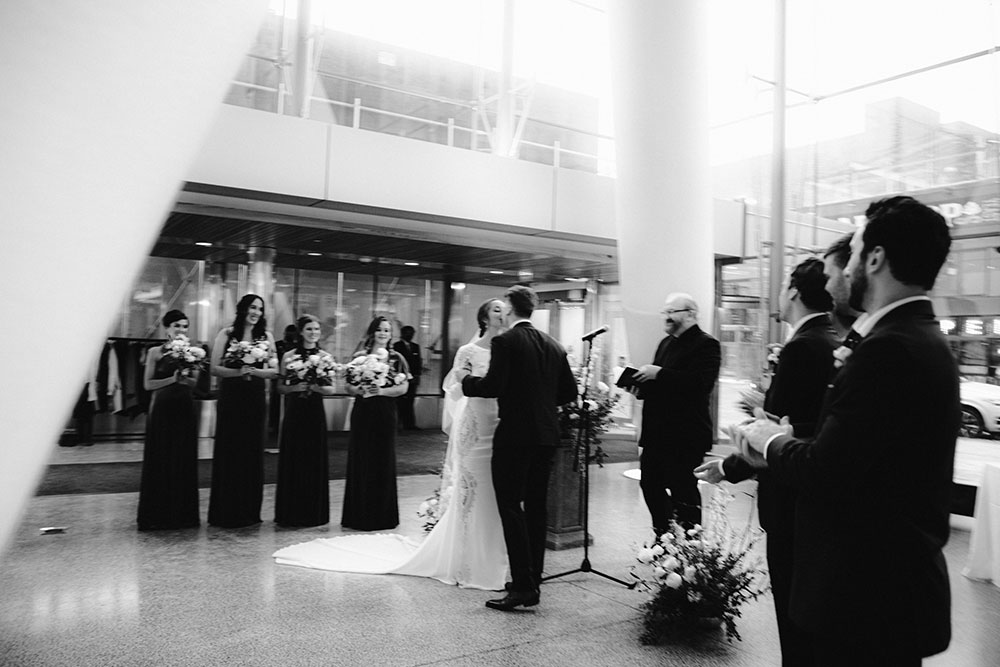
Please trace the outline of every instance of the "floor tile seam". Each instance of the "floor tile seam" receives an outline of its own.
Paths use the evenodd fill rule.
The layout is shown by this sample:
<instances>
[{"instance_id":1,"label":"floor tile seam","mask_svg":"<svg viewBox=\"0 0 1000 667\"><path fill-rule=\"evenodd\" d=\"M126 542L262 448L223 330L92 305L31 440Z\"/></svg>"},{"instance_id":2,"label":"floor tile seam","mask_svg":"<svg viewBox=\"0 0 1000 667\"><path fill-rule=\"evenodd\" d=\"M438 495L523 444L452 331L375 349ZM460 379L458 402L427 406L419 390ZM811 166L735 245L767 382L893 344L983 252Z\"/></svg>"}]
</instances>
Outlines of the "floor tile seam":
<instances>
[{"instance_id":1,"label":"floor tile seam","mask_svg":"<svg viewBox=\"0 0 1000 667\"><path fill-rule=\"evenodd\" d=\"M642 597L642 599L633 604L621 601L616 598L604 593L598 592L583 585L583 582L571 581L565 581L560 583L571 585L579 589L617 605L638 611L641 611L641 607L644 603L645 599L640 592L633 589L625 589L634 594L638 597Z\"/></svg>"},{"instance_id":2,"label":"floor tile seam","mask_svg":"<svg viewBox=\"0 0 1000 667\"><path fill-rule=\"evenodd\" d=\"M634 606L630 604L586 588L577 582L564 582L572 585L620 606L635 610L639 614L636 618L615 620L592 626L588 626L587 631L598 629L608 628L627 623L642 622L642 606L648 596L643 596L643 600L639 602ZM740 640L736 640L731 643L724 638L710 640L720 645L736 649L744 652L749 650ZM579 633L579 629L572 632L563 633L565 635Z\"/></svg>"},{"instance_id":3,"label":"floor tile seam","mask_svg":"<svg viewBox=\"0 0 1000 667\"><path fill-rule=\"evenodd\" d=\"M618 625L633 624L641 620L637 618L632 619L622 619L608 623L578 628L571 630L544 635L521 641L507 643L503 645L451 656L444 656L429 662L415 663L409 667L430 667L434 665L451 663L457 660L470 659L480 656L502 653L515 648L547 643L555 639L560 639L591 632L598 628L602 629Z\"/></svg>"}]
</instances>

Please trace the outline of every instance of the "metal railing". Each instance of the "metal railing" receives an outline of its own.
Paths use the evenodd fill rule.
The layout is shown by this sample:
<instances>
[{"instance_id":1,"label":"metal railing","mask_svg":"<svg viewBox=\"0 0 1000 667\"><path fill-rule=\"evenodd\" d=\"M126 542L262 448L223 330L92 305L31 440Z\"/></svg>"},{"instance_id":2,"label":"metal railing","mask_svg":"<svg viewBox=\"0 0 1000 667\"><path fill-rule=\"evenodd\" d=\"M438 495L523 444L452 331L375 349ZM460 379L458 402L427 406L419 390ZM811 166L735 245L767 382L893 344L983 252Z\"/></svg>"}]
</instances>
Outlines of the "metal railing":
<instances>
[{"instance_id":1,"label":"metal railing","mask_svg":"<svg viewBox=\"0 0 1000 667\"><path fill-rule=\"evenodd\" d=\"M318 104L343 111L342 117L334 116L339 124L359 129L385 132L475 151L490 151L492 141L491 116L486 108L487 101L471 102L402 89L373 82L318 71L317 76L358 87L370 88L376 91L439 105L435 110L442 111L441 106L451 106L456 113L450 113L444 118L399 111L365 103L363 96L348 100L316 95L310 95L310 116L314 116L312 106ZM511 152L513 157L530 161L610 176L614 176L614 160L589 151L564 147L567 142L607 143L609 154L613 153L613 137L552 122L526 117L523 122L537 130L548 131L561 136L548 143L519 137ZM269 104L256 104L252 95L229 95L226 103L284 114L292 95L284 80L283 69L275 59L251 54L250 58L267 62L282 70L273 85L237 80L232 82L234 88L263 93L273 96ZM384 119L404 122L406 132L392 131ZM472 122L466 123L459 119L459 115L467 115Z\"/></svg>"}]
</instances>

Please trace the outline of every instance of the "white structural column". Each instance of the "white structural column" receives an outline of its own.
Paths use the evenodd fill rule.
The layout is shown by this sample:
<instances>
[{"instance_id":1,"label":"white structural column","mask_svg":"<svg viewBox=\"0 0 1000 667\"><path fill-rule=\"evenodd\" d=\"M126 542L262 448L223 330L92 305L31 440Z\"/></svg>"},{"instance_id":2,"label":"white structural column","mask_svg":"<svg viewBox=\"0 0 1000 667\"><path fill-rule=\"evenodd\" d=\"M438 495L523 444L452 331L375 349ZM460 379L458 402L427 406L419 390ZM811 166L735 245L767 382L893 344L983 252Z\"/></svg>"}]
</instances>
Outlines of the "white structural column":
<instances>
[{"instance_id":1,"label":"white structural column","mask_svg":"<svg viewBox=\"0 0 1000 667\"><path fill-rule=\"evenodd\" d=\"M275 248L259 246L255 246L247 249L249 261L249 292L256 294L264 300L266 316L273 318L273 305L272 299L274 290L274 261L276 254ZM273 323L274 319L268 321Z\"/></svg>"},{"instance_id":2,"label":"white structural column","mask_svg":"<svg viewBox=\"0 0 1000 667\"><path fill-rule=\"evenodd\" d=\"M115 0L59 3L7 0L0 5L0 76L6 91L0 98L0 177L5 193L0 199L0 272L6 326L0 327L6 381L0 387L0 555L16 527L62 429L126 289L141 268L239 65L266 11L267 0L178 0L156 3ZM25 338L25 327L40 333Z\"/></svg>"},{"instance_id":3,"label":"white structural column","mask_svg":"<svg viewBox=\"0 0 1000 667\"><path fill-rule=\"evenodd\" d=\"M708 165L707 36L705 1L701 0L617 0L608 4L613 83L617 173L616 208L622 300L628 332L629 350L633 363L649 363L663 331L662 305L669 292L689 292L700 305L699 325L711 332L714 318L714 261L713 224Z\"/></svg>"}]
</instances>

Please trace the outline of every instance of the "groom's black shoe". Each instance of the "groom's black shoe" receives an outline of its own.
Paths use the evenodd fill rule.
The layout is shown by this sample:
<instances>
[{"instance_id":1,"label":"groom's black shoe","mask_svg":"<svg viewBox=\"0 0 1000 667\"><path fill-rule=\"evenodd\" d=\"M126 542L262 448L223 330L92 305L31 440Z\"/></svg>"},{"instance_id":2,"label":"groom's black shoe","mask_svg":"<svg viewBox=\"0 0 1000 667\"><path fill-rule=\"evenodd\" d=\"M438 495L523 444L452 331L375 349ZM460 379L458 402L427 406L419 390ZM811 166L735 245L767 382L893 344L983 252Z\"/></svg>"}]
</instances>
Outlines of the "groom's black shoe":
<instances>
[{"instance_id":1,"label":"groom's black shoe","mask_svg":"<svg viewBox=\"0 0 1000 667\"><path fill-rule=\"evenodd\" d=\"M519 591L509 591L505 597L498 599L488 600L485 605L492 609L504 611L512 611L520 606L527 607L538 605L540 598L538 591L521 592Z\"/></svg>"}]
</instances>

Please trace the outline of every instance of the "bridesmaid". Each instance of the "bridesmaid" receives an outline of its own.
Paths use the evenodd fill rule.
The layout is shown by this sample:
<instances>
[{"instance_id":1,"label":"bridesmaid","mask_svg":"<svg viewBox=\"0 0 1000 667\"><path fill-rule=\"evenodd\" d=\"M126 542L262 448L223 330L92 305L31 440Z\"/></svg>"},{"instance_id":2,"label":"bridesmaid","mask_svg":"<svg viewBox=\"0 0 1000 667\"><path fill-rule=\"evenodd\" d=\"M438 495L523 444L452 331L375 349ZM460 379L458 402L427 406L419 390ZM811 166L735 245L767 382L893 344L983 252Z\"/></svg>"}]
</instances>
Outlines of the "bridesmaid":
<instances>
[{"instance_id":1,"label":"bridesmaid","mask_svg":"<svg viewBox=\"0 0 1000 667\"><path fill-rule=\"evenodd\" d=\"M144 386L152 395L146 429L137 518L138 530L194 528L200 526L197 463L197 418L191 388L196 384L198 371L183 372L169 356L164 354L164 346L148 350L144 372ZM179 310L170 310L161 319L169 342L187 334L189 323L187 316Z\"/></svg>"},{"instance_id":2,"label":"bridesmaid","mask_svg":"<svg viewBox=\"0 0 1000 667\"><path fill-rule=\"evenodd\" d=\"M304 359L320 351L321 326L319 320L311 315L303 315L296 321L297 339L294 346L283 355L280 367L281 380L277 390L284 395L284 413L279 450L275 508L275 522L281 526L296 527L320 526L329 522L329 479L326 419L322 396L334 394L332 382L320 384L299 380L289 371L288 364L299 358Z\"/></svg>"},{"instance_id":3,"label":"bridesmaid","mask_svg":"<svg viewBox=\"0 0 1000 667\"><path fill-rule=\"evenodd\" d=\"M367 393L347 383L347 392L356 396L352 410L346 471L346 484L341 523L343 527L367 531L390 529L399 525L396 480L395 434L397 430L396 397L405 394L409 384L405 381L392 387L379 388ZM367 330L361 354L371 354L376 351L386 351L391 373L408 373L407 363L400 354L390 348L392 326L386 318L379 316L372 320Z\"/></svg>"},{"instance_id":4,"label":"bridesmaid","mask_svg":"<svg viewBox=\"0 0 1000 667\"><path fill-rule=\"evenodd\" d=\"M218 399L208 523L216 527L236 528L260 523L263 488L263 451L266 415L265 380L276 377L277 372L270 362L276 362L273 336L266 329L263 299L255 294L247 294L238 302L233 325L220 331L214 342L211 358L211 373L221 378ZM227 357L229 346L241 341L262 344L268 351L261 359L251 363Z\"/></svg>"}]
</instances>

